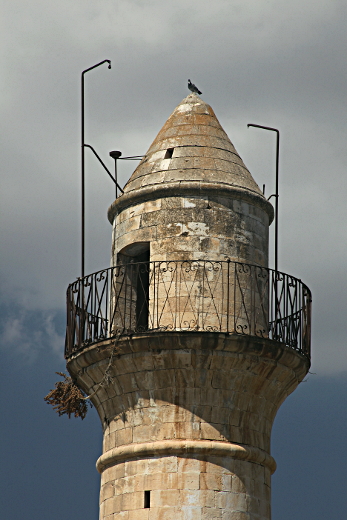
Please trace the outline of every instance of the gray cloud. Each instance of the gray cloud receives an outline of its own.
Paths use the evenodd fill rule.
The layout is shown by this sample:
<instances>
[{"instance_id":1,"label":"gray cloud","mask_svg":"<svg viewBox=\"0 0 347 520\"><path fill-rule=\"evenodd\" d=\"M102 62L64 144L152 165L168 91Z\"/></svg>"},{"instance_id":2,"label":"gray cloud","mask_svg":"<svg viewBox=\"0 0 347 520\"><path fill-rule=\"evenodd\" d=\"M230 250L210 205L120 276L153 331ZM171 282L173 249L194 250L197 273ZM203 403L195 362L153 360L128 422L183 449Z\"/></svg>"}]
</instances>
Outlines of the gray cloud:
<instances>
[{"instance_id":1,"label":"gray cloud","mask_svg":"<svg viewBox=\"0 0 347 520\"><path fill-rule=\"evenodd\" d=\"M259 184L266 183L267 194L273 191L274 167L274 137L245 127L248 121L279 127L281 131L280 265L282 269L306 280L314 294L314 323L317 331L316 362L320 370L339 370L347 366L339 333L345 302L344 266L346 235L344 202L346 195L344 124L346 118L345 87L346 72L341 60L346 48L344 20L347 6L341 1L299 2L228 2L220 0L216 3L200 2L198 6L177 2L103 2L102 7L90 2L51 5L38 1L19 9L14 3L5 7L9 21L4 58L6 74L1 101L3 120L7 122L3 142L3 184L6 193L2 205L6 218L3 234L4 253L3 286L7 297L30 309L62 308L65 286L79 274L79 92L80 70L107 57L113 60L113 68L90 72L86 78L86 137L112 168L108 150L119 149L130 155L144 152L170 113L186 94L186 81L189 76L198 84ZM88 269L92 271L108 265L111 234L105 211L114 198L113 187L92 156L87 158L87 237ZM320 341L330 331L333 355L327 359L325 346ZM120 164L120 178L125 182L135 164Z\"/></svg>"}]
</instances>

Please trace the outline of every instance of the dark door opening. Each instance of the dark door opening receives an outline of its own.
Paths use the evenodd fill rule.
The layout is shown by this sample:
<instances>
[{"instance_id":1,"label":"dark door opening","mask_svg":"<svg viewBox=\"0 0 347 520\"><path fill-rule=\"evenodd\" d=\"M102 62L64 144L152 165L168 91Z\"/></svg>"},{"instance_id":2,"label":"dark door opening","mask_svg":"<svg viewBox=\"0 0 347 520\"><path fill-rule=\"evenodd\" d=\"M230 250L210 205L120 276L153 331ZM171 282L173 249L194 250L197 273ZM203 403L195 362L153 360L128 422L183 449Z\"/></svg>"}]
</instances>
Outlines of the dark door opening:
<instances>
[{"instance_id":1,"label":"dark door opening","mask_svg":"<svg viewBox=\"0 0 347 520\"><path fill-rule=\"evenodd\" d=\"M135 264L136 263L136 312L136 328L139 332L148 330L149 299L149 267L150 252L147 250L132 258Z\"/></svg>"}]
</instances>

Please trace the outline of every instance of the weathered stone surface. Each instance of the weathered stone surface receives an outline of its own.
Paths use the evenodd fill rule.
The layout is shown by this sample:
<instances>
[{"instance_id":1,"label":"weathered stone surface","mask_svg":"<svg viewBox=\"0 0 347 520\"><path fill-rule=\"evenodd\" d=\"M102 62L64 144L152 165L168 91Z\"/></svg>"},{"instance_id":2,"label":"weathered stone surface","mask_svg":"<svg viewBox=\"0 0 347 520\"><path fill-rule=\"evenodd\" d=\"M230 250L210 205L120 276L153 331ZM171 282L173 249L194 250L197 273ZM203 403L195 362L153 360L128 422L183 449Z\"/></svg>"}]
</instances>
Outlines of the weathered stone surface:
<instances>
[{"instance_id":1,"label":"weathered stone surface","mask_svg":"<svg viewBox=\"0 0 347 520\"><path fill-rule=\"evenodd\" d=\"M186 334L188 349L181 333L162 333L155 338L154 334L119 340L118 351L112 370L113 385L122 388L123 395L109 392L106 409L95 402L102 420L106 419L104 435L104 459L100 458L102 519L112 514L140 515L144 510L144 491L151 490L151 505L148 518L186 518L228 518L227 514L246 514L250 519L269 519L270 497L269 477L274 468L268 454L272 421L284 394L295 387L303 378L307 369L307 360L294 352L297 363L293 363L292 352L266 339L258 339L259 346L254 344L255 339L220 334L218 343L214 334L198 333ZM98 352L82 352L71 359L69 366L70 371L84 364L80 359L85 356L94 362L84 369L84 384L91 379L94 389L101 374L95 368L103 365L109 351L99 346ZM250 461L242 460L243 452L220 456L215 448L208 451L204 442L214 442L218 446L254 447L257 451L249 452ZM138 454L129 452L130 446L141 448ZM157 349L158 337L163 338L159 343L165 348ZM187 441L198 443L192 447L188 447ZM134 352L131 347L137 343L137 348ZM143 452L145 446L151 451ZM205 446L205 452L198 451Z\"/></svg>"},{"instance_id":2,"label":"weathered stone surface","mask_svg":"<svg viewBox=\"0 0 347 520\"><path fill-rule=\"evenodd\" d=\"M148 301L158 303L147 311L153 333L120 337L117 342L107 385L101 384L115 340L100 342L72 355L68 363L69 371L87 394L91 394L104 428L103 453L96 464L101 474L100 520L270 520L270 478L276 466L270 454L271 427L279 406L304 378L308 369L308 360L293 350L267 338L268 322L267 297L262 298L262 308L251 296L248 267L234 272L233 285L224 284L230 277L230 261L260 265L260 275L268 265L268 229L273 217L273 208L263 195L209 106L193 93L180 103L161 130L125 187L124 192L109 209L109 219L113 226L112 249L112 265L130 265L149 252L151 267L146 288ZM114 275L109 307L115 310L117 298L126 304L118 322L115 317L115 328L130 330L138 310L136 297L140 275L121 267L126 276ZM256 321L254 315L260 315L253 335L240 335L236 332ZM239 317L244 302L249 305L250 316ZM234 299L225 298L226 287L233 289ZM204 332L199 319L207 323L207 315L209 320ZM262 291L261 275L256 281ZM186 262L178 267L176 261Z\"/></svg>"}]
</instances>

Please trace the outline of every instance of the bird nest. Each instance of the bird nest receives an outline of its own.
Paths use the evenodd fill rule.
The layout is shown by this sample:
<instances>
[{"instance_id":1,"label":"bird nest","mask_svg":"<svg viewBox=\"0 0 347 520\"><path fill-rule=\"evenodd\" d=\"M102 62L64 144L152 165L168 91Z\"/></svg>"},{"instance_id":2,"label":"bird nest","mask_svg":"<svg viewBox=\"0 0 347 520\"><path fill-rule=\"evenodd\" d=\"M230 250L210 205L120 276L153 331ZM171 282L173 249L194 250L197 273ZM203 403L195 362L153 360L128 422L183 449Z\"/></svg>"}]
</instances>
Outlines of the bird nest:
<instances>
[{"instance_id":1,"label":"bird nest","mask_svg":"<svg viewBox=\"0 0 347 520\"><path fill-rule=\"evenodd\" d=\"M48 394L44 399L47 403L53 406L53 408L60 416L66 414L67 414L70 419L72 414L75 417L79 417L83 420L88 412L88 402L83 393L73 381L72 378L61 372L55 372L65 380L55 383L55 388L48 393ZM90 402L89 400L89 405L92 406Z\"/></svg>"}]
</instances>

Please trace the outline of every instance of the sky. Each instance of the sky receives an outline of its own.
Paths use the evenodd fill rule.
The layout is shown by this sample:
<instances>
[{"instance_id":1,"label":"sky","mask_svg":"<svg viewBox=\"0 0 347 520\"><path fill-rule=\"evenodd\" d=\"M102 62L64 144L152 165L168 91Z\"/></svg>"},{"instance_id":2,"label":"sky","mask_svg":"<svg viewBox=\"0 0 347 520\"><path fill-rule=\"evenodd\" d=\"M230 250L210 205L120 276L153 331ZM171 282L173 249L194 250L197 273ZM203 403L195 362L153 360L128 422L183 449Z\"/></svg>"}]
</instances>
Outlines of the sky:
<instances>
[{"instance_id":1,"label":"sky","mask_svg":"<svg viewBox=\"0 0 347 520\"><path fill-rule=\"evenodd\" d=\"M250 122L280 129L279 269L302 279L313 292L312 366L306 379L282 406L274 423L271 451L279 466L272 480L272 520L342 520L346 510L347 360L345 338L347 280L345 264L347 249L346 203L347 191L346 171L347 69L344 59L347 48L347 4L342 0L201 0L197 2L157 0L83 0L52 2L33 0L29 3L13 0L2 5L0 105L2 130L1 151L1 404L3 418L1 432L3 487L0 516L9 520L97 519L99 480L94 464L101 451L101 427L95 410L91 410L84 421L57 416L43 400L57 379L54 371L64 371L65 290L80 274L80 75L83 70L107 58L113 62L111 71L104 65L85 74L85 141L93 146L111 170L113 164L108 152L119 149L126 156L144 154L173 109L188 95L188 77L203 91L202 99L209 103L259 186L265 184L267 197L275 191L275 134L246 126ZM114 199L114 185L88 149L86 153L86 274L110 266L111 227L107 219L107 209ZM119 183L125 184L137 163L119 161ZM273 241L270 242L270 264L273 268Z\"/></svg>"}]
</instances>

